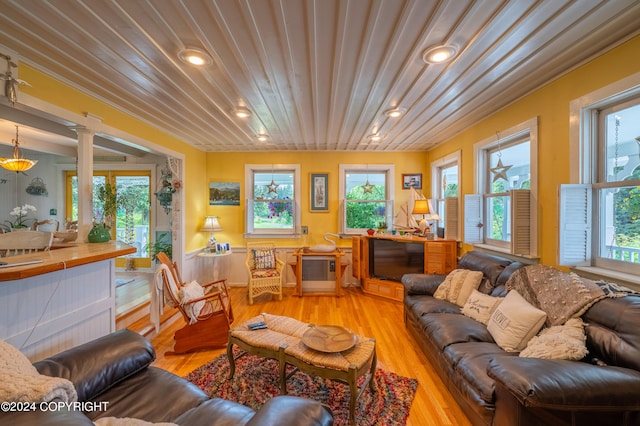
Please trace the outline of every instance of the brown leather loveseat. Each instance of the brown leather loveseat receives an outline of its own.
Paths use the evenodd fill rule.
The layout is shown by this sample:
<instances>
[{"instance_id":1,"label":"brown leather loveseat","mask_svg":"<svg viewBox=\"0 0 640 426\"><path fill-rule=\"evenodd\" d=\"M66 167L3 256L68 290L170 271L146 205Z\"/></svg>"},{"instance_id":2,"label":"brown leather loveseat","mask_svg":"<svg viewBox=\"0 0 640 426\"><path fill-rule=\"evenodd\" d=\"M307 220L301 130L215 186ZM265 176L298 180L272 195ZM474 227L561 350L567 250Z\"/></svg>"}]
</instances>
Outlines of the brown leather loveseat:
<instances>
[{"instance_id":1,"label":"brown leather loveseat","mask_svg":"<svg viewBox=\"0 0 640 426\"><path fill-rule=\"evenodd\" d=\"M517 352L507 352L498 346L484 324L462 314L458 305L432 297L434 292L445 279L445 275L408 274L401 279L405 288L404 305L405 326L419 345L473 425L640 425L640 297L633 295L616 298L605 298L592 305L581 317L584 322L588 355L579 361L519 357ZM483 272L483 280L477 291L500 297L507 295L506 281L523 264L471 250L459 260L458 268Z\"/></svg>"},{"instance_id":2,"label":"brown leather loveseat","mask_svg":"<svg viewBox=\"0 0 640 426\"><path fill-rule=\"evenodd\" d=\"M222 399L210 399L201 389L177 375L149 365L155 360L155 352L150 343L137 333L127 330L122 330L68 350L34 364L41 374L69 379L76 388L80 409L53 409L0 413L0 425L45 425L58 426L93 425L93 421L103 417L133 418L155 423L166 422L192 426L205 425L333 425L333 419L330 411L318 402L291 396L274 397L256 412L245 406Z\"/></svg>"}]
</instances>

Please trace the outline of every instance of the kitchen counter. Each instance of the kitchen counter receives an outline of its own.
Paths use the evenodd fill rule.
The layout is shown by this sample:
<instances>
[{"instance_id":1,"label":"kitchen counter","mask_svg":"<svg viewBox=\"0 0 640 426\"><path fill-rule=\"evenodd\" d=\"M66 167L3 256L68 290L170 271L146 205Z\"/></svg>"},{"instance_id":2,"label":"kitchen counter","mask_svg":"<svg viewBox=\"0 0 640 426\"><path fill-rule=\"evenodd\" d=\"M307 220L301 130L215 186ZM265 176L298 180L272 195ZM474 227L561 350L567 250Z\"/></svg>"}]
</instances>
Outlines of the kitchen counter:
<instances>
[{"instance_id":1,"label":"kitchen counter","mask_svg":"<svg viewBox=\"0 0 640 426\"><path fill-rule=\"evenodd\" d=\"M62 248L52 247L51 251L1 258L3 262L12 263L37 261L38 263L12 267L0 268L0 338L18 348L33 362L115 331L115 258L136 252L134 247L119 242L112 241L104 243L68 243Z\"/></svg>"},{"instance_id":2,"label":"kitchen counter","mask_svg":"<svg viewBox=\"0 0 640 426\"><path fill-rule=\"evenodd\" d=\"M58 247L53 247L49 251L2 258L0 260L9 264L36 261L43 261L38 263L12 267L6 267L0 268L0 282L18 280L78 266L118 257L137 252L135 247L116 241L110 241L103 243L67 243Z\"/></svg>"}]
</instances>

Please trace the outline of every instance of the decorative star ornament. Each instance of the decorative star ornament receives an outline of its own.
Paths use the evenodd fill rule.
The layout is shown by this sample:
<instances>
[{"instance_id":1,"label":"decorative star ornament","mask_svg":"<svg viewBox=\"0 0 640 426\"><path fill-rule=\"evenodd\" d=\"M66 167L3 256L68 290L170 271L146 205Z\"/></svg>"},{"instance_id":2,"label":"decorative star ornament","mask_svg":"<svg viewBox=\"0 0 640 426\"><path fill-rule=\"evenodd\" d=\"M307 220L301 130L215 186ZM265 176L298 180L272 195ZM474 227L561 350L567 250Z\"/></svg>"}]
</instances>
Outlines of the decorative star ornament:
<instances>
[{"instance_id":1,"label":"decorative star ornament","mask_svg":"<svg viewBox=\"0 0 640 426\"><path fill-rule=\"evenodd\" d=\"M272 179L271 183L268 185L265 186L268 188L268 193L272 193L277 194L277 189L279 186L279 184L276 184L273 179Z\"/></svg>"},{"instance_id":2,"label":"decorative star ornament","mask_svg":"<svg viewBox=\"0 0 640 426\"><path fill-rule=\"evenodd\" d=\"M372 193L373 189L375 186L368 181L368 178L366 182L366 183L362 185L361 185L364 194L368 193Z\"/></svg>"},{"instance_id":3,"label":"decorative star ornament","mask_svg":"<svg viewBox=\"0 0 640 426\"><path fill-rule=\"evenodd\" d=\"M512 167L511 165L505 166L503 164L501 160L502 159L499 159L497 165L494 167L489 169L494 174L492 182L496 182L499 178L500 179L508 180L506 174L508 170Z\"/></svg>"}]
</instances>

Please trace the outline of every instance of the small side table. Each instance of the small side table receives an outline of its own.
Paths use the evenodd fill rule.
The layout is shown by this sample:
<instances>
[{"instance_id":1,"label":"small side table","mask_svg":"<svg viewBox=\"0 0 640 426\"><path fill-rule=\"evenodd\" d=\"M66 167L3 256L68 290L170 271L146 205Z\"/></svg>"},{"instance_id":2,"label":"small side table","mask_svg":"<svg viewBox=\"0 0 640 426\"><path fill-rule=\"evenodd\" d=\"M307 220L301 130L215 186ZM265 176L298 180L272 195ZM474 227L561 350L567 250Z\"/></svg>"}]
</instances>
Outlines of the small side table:
<instances>
[{"instance_id":1,"label":"small side table","mask_svg":"<svg viewBox=\"0 0 640 426\"><path fill-rule=\"evenodd\" d=\"M211 264L213 268L213 278L209 281L214 281L225 278L227 278L227 262L226 260L231 253L231 251L228 251L224 253L209 253L201 252L196 256L203 258L203 260ZM222 278L220 276L220 269L224 269L223 270Z\"/></svg>"},{"instance_id":2,"label":"small side table","mask_svg":"<svg viewBox=\"0 0 640 426\"><path fill-rule=\"evenodd\" d=\"M302 279L303 257L319 257L334 256L336 268L335 290L333 294L338 297L342 295L342 290L341 286L342 276L347 265L341 262L341 258L345 253L340 249L330 252L322 252L304 251L303 249L299 249L293 254L297 258L296 263L290 264L296 277L296 296L311 295L331 295L331 293L313 292L303 292L302 283Z\"/></svg>"}]
</instances>

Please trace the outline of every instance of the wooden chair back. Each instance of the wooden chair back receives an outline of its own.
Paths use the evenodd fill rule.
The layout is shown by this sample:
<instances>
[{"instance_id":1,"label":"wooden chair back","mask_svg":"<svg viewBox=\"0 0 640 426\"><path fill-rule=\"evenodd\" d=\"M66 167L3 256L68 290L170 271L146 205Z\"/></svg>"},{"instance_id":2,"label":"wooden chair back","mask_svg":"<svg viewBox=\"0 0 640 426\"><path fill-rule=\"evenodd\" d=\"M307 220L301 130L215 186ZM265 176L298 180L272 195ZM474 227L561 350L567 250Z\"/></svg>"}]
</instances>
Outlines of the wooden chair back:
<instances>
[{"instance_id":1,"label":"wooden chair back","mask_svg":"<svg viewBox=\"0 0 640 426\"><path fill-rule=\"evenodd\" d=\"M46 251L50 249L53 239L53 232L21 231L8 232L0 235L0 255L5 257L42 251Z\"/></svg>"},{"instance_id":2,"label":"wooden chair back","mask_svg":"<svg viewBox=\"0 0 640 426\"><path fill-rule=\"evenodd\" d=\"M59 223L57 220L53 219L48 219L46 220L45 220L34 223L33 228L34 231L49 232L54 232L59 230Z\"/></svg>"}]
</instances>

